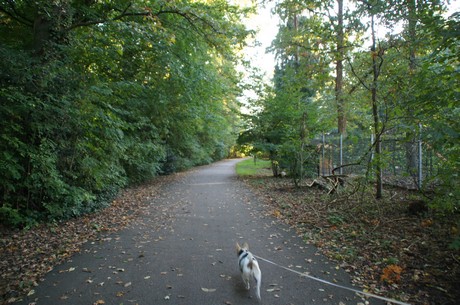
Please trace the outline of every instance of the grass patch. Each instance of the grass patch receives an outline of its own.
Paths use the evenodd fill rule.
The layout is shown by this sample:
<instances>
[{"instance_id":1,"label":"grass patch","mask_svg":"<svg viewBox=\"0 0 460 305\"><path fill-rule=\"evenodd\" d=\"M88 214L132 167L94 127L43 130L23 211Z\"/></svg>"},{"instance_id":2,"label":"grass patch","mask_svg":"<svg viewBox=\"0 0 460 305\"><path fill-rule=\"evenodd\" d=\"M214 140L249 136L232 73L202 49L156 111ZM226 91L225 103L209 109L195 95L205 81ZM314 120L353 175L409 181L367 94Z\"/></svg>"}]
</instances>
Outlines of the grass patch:
<instances>
[{"instance_id":1,"label":"grass patch","mask_svg":"<svg viewBox=\"0 0 460 305\"><path fill-rule=\"evenodd\" d=\"M250 158L237 163L236 168L236 173L240 176L264 176L271 175L271 165L269 160L265 160L257 159L257 161L254 165L254 159Z\"/></svg>"}]
</instances>

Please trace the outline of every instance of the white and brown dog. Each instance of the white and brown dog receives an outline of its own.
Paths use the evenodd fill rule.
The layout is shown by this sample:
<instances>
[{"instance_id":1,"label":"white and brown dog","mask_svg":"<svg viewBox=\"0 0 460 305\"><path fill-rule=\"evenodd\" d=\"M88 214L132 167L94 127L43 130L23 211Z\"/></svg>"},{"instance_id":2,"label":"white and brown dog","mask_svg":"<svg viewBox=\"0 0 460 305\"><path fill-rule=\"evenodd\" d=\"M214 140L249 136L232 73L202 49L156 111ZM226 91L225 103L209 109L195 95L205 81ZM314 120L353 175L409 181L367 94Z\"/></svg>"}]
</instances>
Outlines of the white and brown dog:
<instances>
[{"instance_id":1,"label":"white and brown dog","mask_svg":"<svg viewBox=\"0 0 460 305\"><path fill-rule=\"evenodd\" d=\"M248 251L249 247L247 243L245 242L242 247L236 242L236 247L238 258L239 267L242 275L242 278L246 286L246 289L250 290L250 280L252 276L256 283L256 291L257 297L260 302L261 298L260 294L261 280L261 272L257 261L255 257Z\"/></svg>"}]
</instances>

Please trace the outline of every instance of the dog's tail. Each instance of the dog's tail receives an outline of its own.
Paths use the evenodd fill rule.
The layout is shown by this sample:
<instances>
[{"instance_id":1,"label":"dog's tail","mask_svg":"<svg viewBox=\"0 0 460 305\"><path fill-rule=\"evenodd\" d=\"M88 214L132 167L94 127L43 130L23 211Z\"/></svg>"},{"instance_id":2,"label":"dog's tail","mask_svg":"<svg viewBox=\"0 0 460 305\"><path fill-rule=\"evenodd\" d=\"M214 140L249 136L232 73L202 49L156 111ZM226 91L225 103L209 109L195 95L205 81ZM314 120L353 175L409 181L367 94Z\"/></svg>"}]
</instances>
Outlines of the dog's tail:
<instances>
[{"instance_id":1,"label":"dog's tail","mask_svg":"<svg viewBox=\"0 0 460 305\"><path fill-rule=\"evenodd\" d=\"M256 294L259 301L261 300L260 290L261 286L261 272L259 267L257 263L253 265L253 276L256 282Z\"/></svg>"}]
</instances>

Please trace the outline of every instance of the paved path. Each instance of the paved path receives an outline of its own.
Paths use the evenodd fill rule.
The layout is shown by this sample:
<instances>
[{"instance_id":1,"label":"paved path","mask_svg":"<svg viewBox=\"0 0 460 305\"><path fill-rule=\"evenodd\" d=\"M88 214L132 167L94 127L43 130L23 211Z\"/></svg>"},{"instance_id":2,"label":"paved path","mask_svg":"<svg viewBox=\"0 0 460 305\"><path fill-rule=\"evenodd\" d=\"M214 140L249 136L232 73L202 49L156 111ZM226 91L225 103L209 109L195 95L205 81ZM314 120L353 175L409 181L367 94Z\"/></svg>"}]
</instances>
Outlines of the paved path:
<instances>
[{"instance_id":1,"label":"paved path","mask_svg":"<svg viewBox=\"0 0 460 305\"><path fill-rule=\"evenodd\" d=\"M295 270L338 283L349 286L349 279L347 274L319 254L314 247L305 245L292 229L280 223L265 211L263 204L235 178L234 166L239 160L226 160L188 172L185 177L163 188L161 195L151 201L151 210L129 228L86 245L80 254L76 255L70 261L55 268L35 290L33 294L20 304L90 304L137 304L141 305L162 304L231 304L236 305L257 304L254 290L246 291L239 275L234 245L236 241L248 241L254 254ZM364 301L352 292L326 285L298 275L263 261L258 261L262 272L262 304L356 304ZM370 304L378 304L372 298Z\"/></svg>"}]
</instances>

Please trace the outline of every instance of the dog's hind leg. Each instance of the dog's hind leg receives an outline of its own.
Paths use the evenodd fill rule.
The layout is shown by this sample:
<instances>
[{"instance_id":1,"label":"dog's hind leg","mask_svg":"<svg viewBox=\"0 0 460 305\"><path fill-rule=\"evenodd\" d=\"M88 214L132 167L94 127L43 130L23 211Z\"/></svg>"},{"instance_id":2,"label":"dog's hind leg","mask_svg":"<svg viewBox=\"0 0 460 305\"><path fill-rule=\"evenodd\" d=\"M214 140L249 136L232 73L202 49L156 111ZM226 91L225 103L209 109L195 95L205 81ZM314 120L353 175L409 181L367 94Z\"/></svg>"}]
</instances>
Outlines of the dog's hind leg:
<instances>
[{"instance_id":1,"label":"dog's hind leg","mask_svg":"<svg viewBox=\"0 0 460 305\"><path fill-rule=\"evenodd\" d=\"M250 290L250 281L249 277L243 276L243 281L245 285L245 288L248 290Z\"/></svg>"},{"instance_id":2,"label":"dog's hind leg","mask_svg":"<svg viewBox=\"0 0 460 305\"><path fill-rule=\"evenodd\" d=\"M255 268L253 273L254 279L256 282L256 294L259 301L261 300L260 290L261 286L261 272L257 264L257 268Z\"/></svg>"}]
</instances>

